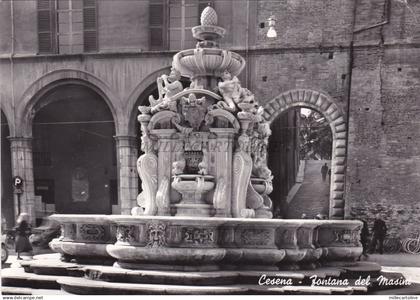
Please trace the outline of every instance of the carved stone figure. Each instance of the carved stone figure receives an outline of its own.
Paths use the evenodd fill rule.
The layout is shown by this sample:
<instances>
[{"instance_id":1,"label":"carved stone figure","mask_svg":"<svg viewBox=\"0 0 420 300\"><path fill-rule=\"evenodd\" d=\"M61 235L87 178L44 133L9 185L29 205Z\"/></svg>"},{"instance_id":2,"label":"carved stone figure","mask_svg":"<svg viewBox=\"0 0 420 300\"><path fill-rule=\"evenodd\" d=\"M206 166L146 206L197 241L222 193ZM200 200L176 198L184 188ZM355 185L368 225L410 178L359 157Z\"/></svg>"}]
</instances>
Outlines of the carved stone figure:
<instances>
[{"instance_id":1,"label":"carved stone figure","mask_svg":"<svg viewBox=\"0 0 420 300\"><path fill-rule=\"evenodd\" d=\"M205 175L209 174L208 173L207 167L208 169L207 157L208 151L207 153L207 148L205 145L202 150L203 154L203 158L201 162L198 165L199 171L198 169L198 174Z\"/></svg>"},{"instance_id":2,"label":"carved stone figure","mask_svg":"<svg viewBox=\"0 0 420 300\"><path fill-rule=\"evenodd\" d=\"M153 224L149 224L147 229L148 235L148 240L147 247L157 248L158 247L162 247L166 246L166 225L162 223L157 223L159 224L151 223Z\"/></svg>"},{"instance_id":3,"label":"carved stone figure","mask_svg":"<svg viewBox=\"0 0 420 300\"><path fill-rule=\"evenodd\" d=\"M174 162L173 164L172 175L178 175L183 173L186 165L186 161L183 157L182 159Z\"/></svg>"},{"instance_id":4,"label":"carved stone figure","mask_svg":"<svg viewBox=\"0 0 420 300\"><path fill-rule=\"evenodd\" d=\"M180 72L173 67L169 75L164 74L157 79L158 93L159 96L156 100L152 95L149 96L149 100L151 107L151 112L154 113L163 110L167 109L171 110L176 111L176 100L172 100L171 97L172 97L183 90L182 82L180 82L181 76Z\"/></svg>"},{"instance_id":5,"label":"carved stone figure","mask_svg":"<svg viewBox=\"0 0 420 300\"><path fill-rule=\"evenodd\" d=\"M254 96L252 92L246 88L241 87L240 81L236 76L232 76L227 70L222 75L222 81L218 83L218 88L223 97L224 101L220 101L216 104L218 106L232 112L236 111L238 106L243 110L251 112L256 113L259 106L255 102ZM244 105L237 105L239 104L246 104Z\"/></svg>"},{"instance_id":6,"label":"carved stone figure","mask_svg":"<svg viewBox=\"0 0 420 300\"><path fill-rule=\"evenodd\" d=\"M226 70L222 75L222 81L218 83L218 88L223 97L224 101L217 102L220 107L232 112L236 111L236 107L235 103L239 101L238 100L240 96L241 90L241 86L239 81L237 77L232 75Z\"/></svg>"}]
</instances>

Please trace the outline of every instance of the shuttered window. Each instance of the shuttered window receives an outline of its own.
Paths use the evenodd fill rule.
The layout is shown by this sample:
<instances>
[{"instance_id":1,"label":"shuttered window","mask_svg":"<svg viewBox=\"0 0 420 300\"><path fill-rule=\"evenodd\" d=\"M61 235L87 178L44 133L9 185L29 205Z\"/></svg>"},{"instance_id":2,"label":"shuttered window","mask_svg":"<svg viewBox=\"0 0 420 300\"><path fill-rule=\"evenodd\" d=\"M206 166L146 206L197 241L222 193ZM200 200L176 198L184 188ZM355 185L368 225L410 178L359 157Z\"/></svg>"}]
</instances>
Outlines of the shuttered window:
<instances>
[{"instance_id":1,"label":"shuttered window","mask_svg":"<svg viewBox=\"0 0 420 300\"><path fill-rule=\"evenodd\" d=\"M97 35L97 29L96 0L38 0L38 29L39 53L56 53L65 54L72 53L93 52L98 50Z\"/></svg>"},{"instance_id":2,"label":"shuttered window","mask_svg":"<svg viewBox=\"0 0 420 300\"><path fill-rule=\"evenodd\" d=\"M38 52L42 54L47 53L56 53L56 28L55 5L55 0L38 0L37 5L37 9L38 13L37 17L38 25Z\"/></svg>"},{"instance_id":3,"label":"shuttered window","mask_svg":"<svg viewBox=\"0 0 420 300\"><path fill-rule=\"evenodd\" d=\"M166 24L165 24L167 8L166 4L166 0L150 0L149 11L150 47L153 50L161 50L167 48L166 41L167 37L166 32Z\"/></svg>"},{"instance_id":4,"label":"shuttered window","mask_svg":"<svg viewBox=\"0 0 420 300\"><path fill-rule=\"evenodd\" d=\"M94 52L98 51L97 32L97 15L96 0L83 0L83 25L84 25L83 29L84 39L83 37L84 45L84 52Z\"/></svg>"}]
</instances>

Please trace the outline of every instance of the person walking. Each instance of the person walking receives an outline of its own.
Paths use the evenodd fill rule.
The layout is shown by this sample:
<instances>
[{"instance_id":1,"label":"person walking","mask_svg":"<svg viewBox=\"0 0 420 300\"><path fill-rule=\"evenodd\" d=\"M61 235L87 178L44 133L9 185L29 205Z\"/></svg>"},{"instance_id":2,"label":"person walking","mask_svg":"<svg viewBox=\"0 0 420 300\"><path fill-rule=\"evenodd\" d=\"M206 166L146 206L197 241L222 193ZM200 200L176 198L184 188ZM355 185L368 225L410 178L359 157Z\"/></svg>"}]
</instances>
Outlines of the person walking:
<instances>
[{"instance_id":1,"label":"person walking","mask_svg":"<svg viewBox=\"0 0 420 300\"><path fill-rule=\"evenodd\" d=\"M381 219L380 215L377 215L375 219L372 231L373 233L372 241L370 249L370 253L375 253L378 243L378 252L379 254L383 254L383 245L384 239L386 235L387 229L385 222Z\"/></svg>"},{"instance_id":2,"label":"person walking","mask_svg":"<svg viewBox=\"0 0 420 300\"><path fill-rule=\"evenodd\" d=\"M33 249L29 240L29 236L31 233L31 228L29 222L29 215L26 213L21 213L17 219L16 223L16 227L14 228L16 233L15 250L17 254L17 258L18 260L22 260L21 255L20 257L21 253L30 253L31 256L33 256Z\"/></svg>"},{"instance_id":3,"label":"person walking","mask_svg":"<svg viewBox=\"0 0 420 300\"><path fill-rule=\"evenodd\" d=\"M328 170L329 169L326 162L321 168L322 180L323 181L325 182L326 181L326 177L328 172Z\"/></svg>"},{"instance_id":4,"label":"person walking","mask_svg":"<svg viewBox=\"0 0 420 300\"><path fill-rule=\"evenodd\" d=\"M361 229L360 241L362 245L363 249L363 251L358 260L360 261L362 256L364 256L366 259L368 256L367 251L368 253L369 237L369 229L366 220L362 220L363 224L362 231Z\"/></svg>"}]
</instances>

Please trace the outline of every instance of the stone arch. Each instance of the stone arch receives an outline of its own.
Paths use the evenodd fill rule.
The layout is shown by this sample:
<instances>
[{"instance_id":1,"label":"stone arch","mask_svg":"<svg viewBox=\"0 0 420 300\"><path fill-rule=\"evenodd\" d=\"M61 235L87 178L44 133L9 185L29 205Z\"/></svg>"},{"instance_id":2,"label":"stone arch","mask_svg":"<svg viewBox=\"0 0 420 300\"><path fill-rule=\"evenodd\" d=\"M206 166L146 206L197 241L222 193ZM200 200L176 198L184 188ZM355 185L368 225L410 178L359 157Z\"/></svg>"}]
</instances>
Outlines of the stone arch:
<instances>
[{"instance_id":1,"label":"stone arch","mask_svg":"<svg viewBox=\"0 0 420 300\"><path fill-rule=\"evenodd\" d=\"M265 111L263 117L270 123L278 117L283 112L294 107L305 107L313 109L321 113L326 119L330 125L333 138L331 166L330 206L329 213L331 219L344 219L344 204L345 179L347 144L347 131L345 118L340 108L329 95L315 91L306 89L297 89L285 92L279 95L264 105Z\"/></svg>"},{"instance_id":2,"label":"stone arch","mask_svg":"<svg viewBox=\"0 0 420 300\"><path fill-rule=\"evenodd\" d=\"M106 83L92 74L84 71L69 69L62 69L53 71L36 80L24 93L20 99L17 111L18 124L21 126L17 130L17 134L22 136L31 137L32 135L32 121L36 112L35 107L46 93L60 86L71 84L77 84L85 86L93 90L104 99L112 114L114 121L116 135L120 134L122 128L121 127L122 111L119 98ZM42 103L42 107L48 104L50 103Z\"/></svg>"},{"instance_id":3,"label":"stone arch","mask_svg":"<svg viewBox=\"0 0 420 300\"><path fill-rule=\"evenodd\" d=\"M156 83L156 79L163 74L167 74L170 72L171 66L166 66L155 71L146 76L145 79L140 82L133 90L128 97L126 103L127 103L125 109L125 115L129 118L126 125L128 126L127 130L128 134L132 136L136 136L135 127L135 120L136 120L135 116L139 113L136 106L136 103L141 95L146 92L149 87Z\"/></svg>"},{"instance_id":4,"label":"stone arch","mask_svg":"<svg viewBox=\"0 0 420 300\"><path fill-rule=\"evenodd\" d=\"M1 101L0 105L0 109L4 116L8 127L9 127L9 135L12 135L14 131L14 124L12 121L12 117L9 110L7 109L3 103L3 101Z\"/></svg>"}]
</instances>

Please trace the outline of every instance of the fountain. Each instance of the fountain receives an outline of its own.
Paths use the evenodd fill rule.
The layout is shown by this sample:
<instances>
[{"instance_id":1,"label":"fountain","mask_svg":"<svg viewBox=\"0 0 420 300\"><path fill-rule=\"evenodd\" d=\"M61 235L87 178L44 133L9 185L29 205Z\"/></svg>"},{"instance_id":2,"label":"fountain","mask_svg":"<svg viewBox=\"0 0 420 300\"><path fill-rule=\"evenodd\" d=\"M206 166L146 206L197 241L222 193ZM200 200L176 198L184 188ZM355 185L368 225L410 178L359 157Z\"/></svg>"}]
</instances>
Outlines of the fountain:
<instances>
[{"instance_id":1,"label":"fountain","mask_svg":"<svg viewBox=\"0 0 420 300\"><path fill-rule=\"evenodd\" d=\"M272 190L272 176L267 164L267 149L270 127L263 117L264 111L251 91L241 86L237 76L245 66L245 61L239 54L218 48L218 41L226 31L217 25L217 13L209 6L201 14L201 25L191 29L198 42L196 48L181 51L174 56L171 73L157 78L159 98L149 97L150 106L140 106L138 120L141 125L142 154L137 161L138 172L142 182L142 191L137 198L137 206L132 209L132 215L54 215L50 217L62 224L62 236L50 243L51 248L62 255L64 260L84 264L113 264L108 271L92 267L85 269L89 279L102 280L105 273L116 280L117 274L139 283L170 283L177 286L173 292L216 293L218 288L212 287L196 291L192 285L223 285L222 293L243 293L250 289L233 285L238 278L253 277L252 283L257 286L256 274L293 270L314 269L324 266L344 266L353 262L363 252L358 238L362 222L346 220L292 220L272 219L272 203L269 195ZM89 284L64 279L60 279L61 288L70 292L87 293ZM153 293L148 287L136 287L134 291L127 288L126 292ZM190 78L192 84L184 89L180 81L181 75ZM165 272L151 275L148 271ZM170 272L178 272L169 280Z\"/></svg>"}]
</instances>

